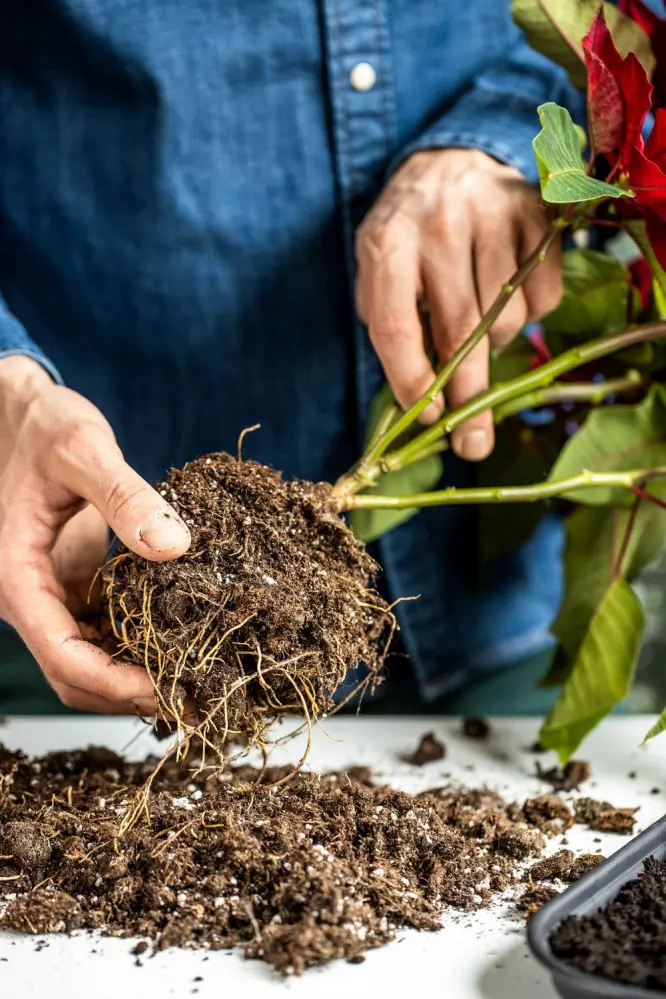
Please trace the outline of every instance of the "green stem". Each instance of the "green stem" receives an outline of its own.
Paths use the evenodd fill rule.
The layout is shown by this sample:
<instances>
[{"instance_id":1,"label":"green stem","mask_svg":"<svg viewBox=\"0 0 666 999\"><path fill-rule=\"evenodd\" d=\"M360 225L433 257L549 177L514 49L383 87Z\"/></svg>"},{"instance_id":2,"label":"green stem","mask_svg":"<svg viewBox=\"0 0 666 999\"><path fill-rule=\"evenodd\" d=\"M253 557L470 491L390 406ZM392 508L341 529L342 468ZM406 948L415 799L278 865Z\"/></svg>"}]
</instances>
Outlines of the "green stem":
<instances>
[{"instance_id":1,"label":"green stem","mask_svg":"<svg viewBox=\"0 0 666 999\"><path fill-rule=\"evenodd\" d=\"M545 388L563 374L631 346L666 336L666 322L656 322L637 327L612 336L590 341L572 348L559 356L535 369L508 382L495 384L488 390L457 409L446 414L436 423L426 429L415 439L393 453L399 462L406 449L413 449L415 445L423 450L442 437L447 435L474 416L488 409L495 409L536 389ZM373 482L379 473L379 468L367 468L366 481Z\"/></svg>"},{"instance_id":2,"label":"green stem","mask_svg":"<svg viewBox=\"0 0 666 999\"><path fill-rule=\"evenodd\" d=\"M635 388L644 381L639 372L632 370L626 376L601 383L555 383L549 387L537 389L498 405L493 411L494 423L498 425L509 417L524 410L568 402L588 403L593 405L601 403L607 395ZM406 443L403 447L384 456L379 463L380 472L394 471L408 466L432 454L447 450L449 446L444 437L423 447L423 434Z\"/></svg>"},{"instance_id":3,"label":"green stem","mask_svg":"<svg viewBox=\"0 0 666 999\"><path fill-rule=\"evenodd\" d=\"M438 373L431 387L379 437L372 442L356 466L336 483L334 490L335 495L344 495L355 491L369 484L368 471L374 468L392 443L412 425L422 413L442 392L459 366L489 332L515 292L526 280L537 266L545 260L549 250L570 223L568 217L559 217L552 221L535 250L528 256L515 273L502 287L494 302L473 331Z\"/></svg>"},{"instance_id":4,"label":"green stem","mask_svg":"<svg viewBox=\"0 0 666 999\"><path fill-rule=\"evenodd\" d=\"M565 479L515 487L449 488L433 492L399 496L363 495L353 495L341 498L341 510L387 508L418 508L430 506L493 503L518 503L537 502L561 496L578 489L587 488L625 488L630 489L646 479L655 477L655 470L638 469L619 472L605 472L597 473L587 470ZM663 468L659 473L664 474Z\"/></svg>"},{"instance_id":5,"label":"green stem","mask_svg":"<svg viewBox=\"0 0 666 999\"><path fill-rule=\"evenodd\" d=\"M493 410L494 420L496 425L511 416L524 410L570 402L598 405L609 395L637 388L644 380L639 371L631 370L625 376L599 383L554 383L550 387L538 389L500 405Z\"/></svg>"}]
</instances>

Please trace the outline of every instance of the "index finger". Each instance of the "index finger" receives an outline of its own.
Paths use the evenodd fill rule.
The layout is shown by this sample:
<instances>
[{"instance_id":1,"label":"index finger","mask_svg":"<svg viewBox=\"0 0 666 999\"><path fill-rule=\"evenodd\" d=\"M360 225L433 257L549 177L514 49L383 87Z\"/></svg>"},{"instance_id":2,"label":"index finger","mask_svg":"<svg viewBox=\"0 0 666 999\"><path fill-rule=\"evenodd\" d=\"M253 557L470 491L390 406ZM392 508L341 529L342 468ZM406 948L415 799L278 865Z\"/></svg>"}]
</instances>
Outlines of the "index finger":
<instances>
[{"instance_id":1,"label":"index finger","mask_svg":"<svg viewBox=\"0 0 666 999\"><path fill-rule=\"evenodd\" d=\"M367 265L369 271L360 277L368 283L366 294L368 300L369 336L399 405L405 410L412 406L435 380L435 373L426 352L423 329L418 308L419 273L418 262L409 251L394 251ZM444 408L441 396L426 407L420 418L423 423L435 422Z\"/></svg>"}]
</instances>

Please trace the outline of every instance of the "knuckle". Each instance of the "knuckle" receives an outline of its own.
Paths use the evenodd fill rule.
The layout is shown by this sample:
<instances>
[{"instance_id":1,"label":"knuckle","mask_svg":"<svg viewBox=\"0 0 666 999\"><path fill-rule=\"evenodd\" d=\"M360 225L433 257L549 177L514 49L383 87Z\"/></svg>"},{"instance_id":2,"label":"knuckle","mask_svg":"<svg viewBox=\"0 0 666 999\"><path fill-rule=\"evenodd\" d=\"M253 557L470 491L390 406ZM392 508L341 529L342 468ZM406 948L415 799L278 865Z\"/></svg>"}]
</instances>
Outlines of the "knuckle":
<instances>
[{"instance_id":1,"label":"knuckle","mask_svg":"<svg viewBox=\"0 0 666 999\"><path fill-rule=\"evenodd\" d=\"M370 260L385 256L391 253L399 246L400 238L397 225L392 221L369 224L359 229L356 240L356 251L359 262Z\"/></svg>"},{"instance_id":2,"label":"knuckle","mask_svg":"<svg viewBox=\"0 0 666 999\"><path fill-rule=\"evenodd\" d=\"M122 481L114 481L109 487L106 498L106 507L109 518L113 519L117 518L137 504L145 492L145 488L141 485L129 484Z\"/></svg>"}]
</instances>

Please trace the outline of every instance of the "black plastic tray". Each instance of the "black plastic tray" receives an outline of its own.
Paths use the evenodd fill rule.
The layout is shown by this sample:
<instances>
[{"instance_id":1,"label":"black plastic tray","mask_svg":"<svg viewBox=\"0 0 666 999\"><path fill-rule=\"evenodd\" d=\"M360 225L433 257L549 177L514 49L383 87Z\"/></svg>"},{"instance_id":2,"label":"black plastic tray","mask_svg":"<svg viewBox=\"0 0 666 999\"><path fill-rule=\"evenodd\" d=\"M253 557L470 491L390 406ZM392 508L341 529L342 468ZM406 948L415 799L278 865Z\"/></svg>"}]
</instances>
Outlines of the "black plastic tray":
<instances>
[{"instance_id":1,"label":"black plastic tray","mask_svg":"<svg viewBox=\"0 0 666 999\"><path fill-rule=\"evenodd\" d=\"M666 815L569 888L548 903L529 920L527 933L529 946L538 960L550 970L556 989L564 999L655 999L661 992L614 983L601 977L583 972L570 966L553 954L549 941L552 931L566 916L585 914L595 911L601 906L615 898L624 883L634 878L642 871L644 862L650 855L662 860L666 859Z\"/></svg>"}]
</instances>

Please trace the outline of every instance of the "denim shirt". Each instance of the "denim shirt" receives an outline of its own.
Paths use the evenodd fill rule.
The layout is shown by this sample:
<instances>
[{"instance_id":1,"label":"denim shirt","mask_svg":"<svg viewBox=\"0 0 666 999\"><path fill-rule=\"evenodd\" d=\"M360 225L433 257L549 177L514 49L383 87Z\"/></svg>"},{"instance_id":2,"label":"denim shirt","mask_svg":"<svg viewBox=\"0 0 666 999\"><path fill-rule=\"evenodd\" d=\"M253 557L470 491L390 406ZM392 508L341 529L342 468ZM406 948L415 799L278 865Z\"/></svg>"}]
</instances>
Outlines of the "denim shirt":
<instances>
[{"instance_id":1,"label":"denim shirt","mask_svg":"<svg viewBox=\"0 0 666 999\"><path fill-rule=\"evenodd\" d=\"M531 141L539 127L535 107L545 101L572 102L563 73L527 48L511 20L508 0L115 0L2 0L0 24L0 356L18 352L38 359L55 377L90 398L111 421L127 460L151 481L202 452L234 450L240 430L260 422L262 428L245 441L245 454L282 469L287 476L333 480L359 455L370 400L383 381L379 365L353 309L353 233L393 169L413 151L435 147L474 147L535 178ZM524 547L498 562L479 590L474 569L476 514L472 508L431 509L386 536L378 547L390 596L421 596L398 606L401 630L423 698L433 699L478 670L494 667L544 648L561 587L561 530L555 519L547 519ZM445 483L473 482L474 468L447 457Z\"/></svg>"}]
</instances>

